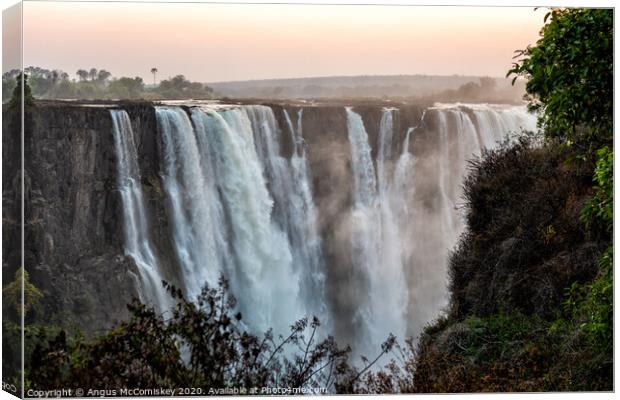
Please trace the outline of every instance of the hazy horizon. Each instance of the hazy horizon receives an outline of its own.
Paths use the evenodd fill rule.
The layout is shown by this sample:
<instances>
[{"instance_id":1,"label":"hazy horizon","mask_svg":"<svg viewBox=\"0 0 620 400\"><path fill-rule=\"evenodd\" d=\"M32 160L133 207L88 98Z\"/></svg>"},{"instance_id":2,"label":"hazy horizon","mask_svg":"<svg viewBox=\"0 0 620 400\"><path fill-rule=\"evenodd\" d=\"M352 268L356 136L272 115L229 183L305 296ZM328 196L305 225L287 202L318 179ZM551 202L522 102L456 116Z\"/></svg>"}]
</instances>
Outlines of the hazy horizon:
<instances>
[{"instance_id":1,"label":"hazy horizon","mask_svg":"<svg viewBox=\"0 0 620 400\"><path fill-rule=\"evenodd\" d=\"M477 78L488 77L496 79L504 79L505 76L474 75L466 74L430 74L419 73L415 74L368 74L346 75L334 75L312 76L304 76L280 78L243 79L222 81L206 81L202 83L220 84L235 83L257 82L280 81L312 80L319 79L336 79L359 78L363 77L374 78L409 77L413 77L417 76L444 78L458 76L456 77L471 78ZM147 79L146 84L149 83Z\"/></svg>"},{"instance_id":2,"label":"hazy horizon","mask_svg":"<svg viewBox=\"0 0 620 400\"><path fill-rule=\"evenodd\" d=\"M514 50L523 48L536 41L544 13L526 7L405 6L264 4L93 3L25 2L24 7L24 65L65 70L73 77L78 69L93 67L110 71L115 76L140 76L148 83L152 82L151 67L158 67L157 81L183 73L189 80L211 83L281 79L332 77L420 75L437 76L480 76L503 77L511 65Z\"/></svg>"},{"instance_id":3,"label":"hazy horizon","mask_svg":"<svg viewBox=\"0 0 620 400\"><path fill-rule=\"evenodd\" d=\"M385 78L408 77L418 77L441 78L459 77L476 79L480 78L507 79L511 80L515 77L506 77L505 74L501 76L462 74L436 74L416 73L414 74L367 74L345 75L332 75L310 76L298 76L281 78L277 77L271 78L242 79L219 81L199 81L205 84L224 84L258 82L281 81L313 80L322 79L332 79L365 78ZM54 66L42 65L30 65L26 64L23 68L33 67L37 67L51 71L56 70L61 70L68 73L72 79L76 79L75 72L68 71ZM145 81L146 86L152 85L152 75L142 77ZM110 78L120 78L122 75L113 74ZM158 77L158 82L169 77ZM184 75L180 70L179 73L171 76ZM98 68L95 64L89 67Z\"/></svg>"}]
</instances>

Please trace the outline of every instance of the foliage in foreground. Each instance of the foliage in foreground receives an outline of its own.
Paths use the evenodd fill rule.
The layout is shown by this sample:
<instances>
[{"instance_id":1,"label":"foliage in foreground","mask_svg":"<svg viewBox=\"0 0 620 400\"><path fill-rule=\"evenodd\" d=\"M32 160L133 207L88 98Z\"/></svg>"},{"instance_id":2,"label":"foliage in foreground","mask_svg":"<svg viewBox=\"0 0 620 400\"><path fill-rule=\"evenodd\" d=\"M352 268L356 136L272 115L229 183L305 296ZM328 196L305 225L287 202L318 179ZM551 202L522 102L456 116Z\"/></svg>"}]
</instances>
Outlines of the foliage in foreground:
<instances>
[{"instance_id":1,"label":"foliage in foreground","mask_svg":"<svg viewBox=\"0 0 620 400\"><path fill-rule=\"evenodd\" d=\"M242 326L242 315L234 312L235 300L228 292L228 284L223 278L218 288L205 287L195 303L185 299L180 290L167 287L178 303L170 317L165 319L150 308L136 301L129 306L132 317L100 338L86 339L82 336L68 337L63 330L54 339L42 342L33 350L26 379L30 388L51 389L61 387L80 387L98 389L171 387L203 388L202 394L208 394L209 389L235 388L249 390L256 387L303 389L351 393L360 390L361 380L381 357L392 350L396 339L392 336L383 344L379 356L359 370L348 363L350 348L340 348L332 337L319 339L320 322L316 319L302 319L293 324L288 337L276 336L270 331L261 337L250 334Z\"/></svg>"},{"instance_id":2,"label":"foliage in foreground","mask_svg":"<svg viewBox=\"0 0 620 400\"><path fill-rule=\"evenodd\" d=\"M572 325L558 327L556 323L546 321L536 316L528 316L518 313L500 314L485 317L471 316L460 322L450 324L439 333L427 333L419 346L424 355L419 359L415 383L417 392L523 392L612 390L613 373L610 356L602 357L590 347L583 347L582 338Z\"/></svg>"}]
</instances>

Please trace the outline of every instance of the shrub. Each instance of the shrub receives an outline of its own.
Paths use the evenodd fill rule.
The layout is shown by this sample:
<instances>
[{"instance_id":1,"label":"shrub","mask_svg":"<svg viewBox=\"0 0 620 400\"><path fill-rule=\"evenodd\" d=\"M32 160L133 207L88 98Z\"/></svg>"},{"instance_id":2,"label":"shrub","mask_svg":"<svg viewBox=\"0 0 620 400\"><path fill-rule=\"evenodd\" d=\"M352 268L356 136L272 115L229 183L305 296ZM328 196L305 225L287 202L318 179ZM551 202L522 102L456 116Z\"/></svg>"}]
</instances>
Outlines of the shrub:
<instances>
[{"instance_id":1,"label":"shrub","mask_svg":"<svg viewBox=\"0 0 620 400\"><path fill-rule=\"evenodd\" d=\"M248 333L242 326L242 314L233 312L237 301L228 293L228 282L222 278L218 288L205 287L195 302L185 299L180 290L166 286L178 303L170 318L166 320L152 309L136 301L129 306L132 315L130 320L121 324L101 337L86 339L78 335L69 339L63 330L55 338L37 346L33 351L27 378L33 388L81 387L99 389L166 387L171 388L185 387L202 388L205 395L209 389L237 388L246 391L253 387L325 389L332 392L351 392L361 390L360 379L394 346L395 340L392 336L383 344L380 354L360 370L348 364L349 347L340 348L331 336L319 341L320 321L316 318L299 320L291 326L290 334L286 337L278 336L269 331L261 337Z\"/></svg>"}]
</instances>

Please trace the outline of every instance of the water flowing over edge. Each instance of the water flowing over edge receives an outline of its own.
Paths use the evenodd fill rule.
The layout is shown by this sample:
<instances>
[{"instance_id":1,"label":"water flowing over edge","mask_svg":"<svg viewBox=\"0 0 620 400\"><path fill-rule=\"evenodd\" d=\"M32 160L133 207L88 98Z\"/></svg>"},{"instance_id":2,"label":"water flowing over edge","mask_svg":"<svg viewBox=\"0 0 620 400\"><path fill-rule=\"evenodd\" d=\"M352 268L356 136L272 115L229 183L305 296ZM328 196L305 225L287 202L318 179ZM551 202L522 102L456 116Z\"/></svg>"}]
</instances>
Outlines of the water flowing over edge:
<instances>
[{"instance_id":1,"label":"water flowing over edge","mask_svg":"<svg viewBox=\"0 0 620 400\"><path fill-rule=\"evenodd\" d=\"M117 157L117 183L122 203L125 253L133 259L137 267L140 277L139 282L136 282L141 302L154 303L159 310L166 310L172 304L164 290L157 260L149 235L149 226L141 184L141 178L133 131L129 116L125 110L110 110L113 124L113 133Z\"/></svg>"},{"instance_id":2,"label":"water flowing over edge","mask_svg":"<svg viewBox=\"0 0 620 400\"><path fill-rule=\"evenodd\" d=\"M204 283L215 286L221 274L229 279L248 327L258 333L271 328L280 333L286 333L291 323L302 316L318 315L330 331L330 321L343 316L333 314L325 284L330 268L324 256L317 209L313 196L312 172L303 135L303 107L291 115L283 108L284 126L280 127L272 107L253 105L222 107L203 106L186 109L175 106L156 106L157 123L161 137L162 181L167 200L172 242L185 290L190 298L196 298ZM403 127L402 149L398 154L394 121L400 111L395 108L383 109L378 132L377 153L374 158L362 117L350 107L345 108L348 140L350 146L352 191L350 249L355 269L365 277L367 295L351 319L364 329L355 333L355 353L372 355L390 332L400 338L419 333L422 326L435 316L446 302L445 293L447 254L464 228L463 214L458 210L460 187L469 158L480 155L483 148L493 148L507 133L536 128L534 118L519 107L506 108L449 106L440 105L425 110L417 127ZM148 220L140 184L140 172L129 116L123 110L111 110L118 161L118 184L123 206L125 253L133 258L138 268L138 290L143 301L151 301L163 310L171 305L160 288L159 262L148 236ZM436 219L411 199L419 196L421 176L415 172L418 161L410 147L418 129L427 130L427 120L434 120L438 137L436 187L439 194ZM421 227L429 221L440 227L434 258L420 256L420 247L409 243L421 237ZM288 135L292 144L291 157L283 156L281 146L283 135ZM424 288L429 278L437 283ZM428 287L435 289L431 295L425 294Z\"/></svg>"}]
</instances>

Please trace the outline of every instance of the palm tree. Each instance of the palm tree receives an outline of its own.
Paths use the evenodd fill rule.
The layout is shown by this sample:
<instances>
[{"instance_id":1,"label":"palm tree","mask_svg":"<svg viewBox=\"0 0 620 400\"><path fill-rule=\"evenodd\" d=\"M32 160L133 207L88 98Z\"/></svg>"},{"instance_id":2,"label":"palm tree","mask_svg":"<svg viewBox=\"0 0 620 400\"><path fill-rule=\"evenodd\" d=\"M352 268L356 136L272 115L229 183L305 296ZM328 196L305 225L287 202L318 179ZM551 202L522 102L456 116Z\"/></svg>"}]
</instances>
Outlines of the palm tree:
<instances>
[{"instance_id":1,"label":"palm tree","mask_svg":"<svg viewBox=\"0 0 620 400\"><path fill-rule=\"evenodd\" d=\"M152 68L151 69L151 73L153 74L153 78L154 86L156 85L156 74L158 71L159 70L155 67L154 67Z\"/></svg>"}]
</instances>

